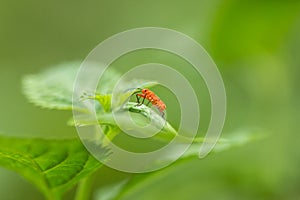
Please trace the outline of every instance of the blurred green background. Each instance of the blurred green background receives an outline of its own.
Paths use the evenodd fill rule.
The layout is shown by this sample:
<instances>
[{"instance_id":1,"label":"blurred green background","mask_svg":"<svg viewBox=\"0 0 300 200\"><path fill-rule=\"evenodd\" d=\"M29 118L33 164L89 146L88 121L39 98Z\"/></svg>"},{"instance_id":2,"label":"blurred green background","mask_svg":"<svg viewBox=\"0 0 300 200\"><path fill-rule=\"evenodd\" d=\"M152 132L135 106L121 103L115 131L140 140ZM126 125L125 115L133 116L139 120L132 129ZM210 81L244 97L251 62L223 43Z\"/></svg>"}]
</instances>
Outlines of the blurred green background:
<instances>
[{"instance_id":1,"label":"blurred green background","mask_svg":"<svg viewBox=\"0 0 300 200\"><path fill-rule=\"evenodd\" d=\"M72 114L68 112L42 110L27 102L22 93L21 80L24 75L38 72L53 65L66 61L81 60L100 42L112 35L131 28L150 26L155 26L173 29L189 35L205 47L215 61L223 77L227 92L228 102L228 111L224 133L251 127L259 127L269 133L269 138L222 153L210 156L203 160L196 159L174 165L164 170L155 173L151 179L129 192L124 199L273 199L300 199L300 186L299 125L300 95L299 91L300 79L300 1L240 1L236 0L184 1L177 3L173 1L93 1L44 1L30 0L26 1L0 0L0 132L12 136L41 137L74 137L76 129L66 126L66 121ZM0 173L0 198L6 200L25 199L44 199L33 186L13 172L1 168ZM96 188L126 175L103 167L97 174ZM151 60L146 55L138 59L147 61Z\"/></svg>"}]
</instances>

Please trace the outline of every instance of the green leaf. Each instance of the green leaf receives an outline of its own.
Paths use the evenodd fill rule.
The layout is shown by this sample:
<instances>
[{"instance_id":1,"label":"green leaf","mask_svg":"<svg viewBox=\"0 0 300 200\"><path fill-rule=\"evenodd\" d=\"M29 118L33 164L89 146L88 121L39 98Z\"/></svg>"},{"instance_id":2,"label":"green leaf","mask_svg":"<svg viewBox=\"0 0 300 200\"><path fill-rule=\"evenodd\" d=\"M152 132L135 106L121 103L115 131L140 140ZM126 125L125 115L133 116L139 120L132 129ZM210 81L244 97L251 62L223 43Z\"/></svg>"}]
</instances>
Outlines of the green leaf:
<instances>
[{"instance_id":1,"label":"green leaf","mask_svg":"<svg viewBox=\"0 0 300 200\"><path fill-rule=\"evenodd\" d=\"M113 184L107 185L97 190L95 195L95 199L98 200L112 200L116 198L125 186L126 184L129 180L127 179L120 181Z\"/></svg>"},{"instance_id":2,"label":"green leaf","mask_svg":"<svg viewBox=\"0 0 300 200\"><path fill-rule=\"evenodd\" d=\"M72 110L72 92L73 84L76 74L77 70L81 63L73 62L75 63L68 63L60 65L54 68L49 69L37 75L28 75L24 77L23 82L23 90L25 94L29 101L40 107L45 108L64 110Z\"/></svg>"},{"instance_id":3,"label":"green leaf","mask_svg":"<svg viewBox=\"0 0 300 200\"><path fill-rule=\"evenodd\" d=\"M29 100L31 102L38 106L43 108L63 110L72 110L72 102L73 86L76 76L78 70L80 66L80 62L71 62L62 64L44 71L38 74L25 76L23 80L23 89L24 93ZM121 75L114 70L110 69L104 73L96 92L103 94L109 93L120 76ZM73 107L76 110L82 111L82 108Z\"/></svg>"},{"instance_id":4,"label":"green leaf","mask_svg":"<svg viewBox=\"0 0 300 200\"><path fill-rule=\"evenodd\" d=\"M122 125L122 129L118 126L112 113L97 112L97 120L93 121L89 119L84 118L76 119L76 121L72 118L68 121L68 125L73 126L88 126L98 124L100 124L106 135L111 142L117 135L124 133L122 131L129 132L136 128L131 125L134 125L131 120L132 119L138 124L147 124L151 119L152 123L148 125L147 129L144 129L137 134L139 134L144 137L151 137L151 139L162 142L169 142L177 135L177 131L159 114L152 109L144 105L136 106L136 103L128 102L119 108L115 113L118 117L118 123ZM182 136L178 136L182 142L190 142L192 139ZM132 112L132 118L128 117L126 114L128 111ZM102 145L106 145L104 141L99 141ZM153 136L152 135L153 132L159 132Z\"/></svg>"},{"instance_id":5,"label":"green leaf","mask_svg":"<svg viewBox=\"0 0 300 200\"><path fill-rule=\"evenodd\" d=\"M237 131L228 135L227 137L223 137L219 139L217 143L213 149L211 153L217 153L222 152L226 150L228 150L232 148L244 146L246 144L250 142L259 140L265 137L267 135L262 133L262 131L246 130L240 130L242 131ZM181 158L182 159L184 159L192 157L197 157L198 159L200 147L202 144L200 138L196 138L197 141L190 146L189 148Z\"/></svg>"},{"instance_id":6,"label":"green leaf","mask_svg":"<svg viewBox=\"0 0 300 200\"><path fill-rule=\"evenodd\" d=\"M17 172L34 184L48 199L58 199L65 192L73 186L79 181L96 170L101 167L101 163L89 154L78 139L58 140L30 139L22 139L0 136L0 165ZM103 148L103 157L108 152Z\"/></svg>"},{"instance_id":7,"label":"green leaf","mask_svg":"<svg viewBox=\"0 0 300 200\"><path fill-rule=\"evenodd\" d=\"M62 110L72 110L72 99L74 82L81 63L79 62L71 62L58 65L52 68L46 70L38 74L30 75L25 76L22 83L25 96L29 99L29 101L38 106L44 108ZM88 99L94 99L98 101L102 107L106 112L110 110L110 106L111 94L114 87L116 83L117 83L121 76L118 72L111 68L105 71L99 82L96 92L96 94L81 94ZM157 84L156 82L152 82L141 80L130 80L130 83L124 84L124 90L129 88L144 87L151 87ZM83 108L74 106L74 109L80 111L84 112ZM87 93L90 93L94 91L84 91Z\"/></svg>"},{"instance_id":8,"label":"green leaf","mask_svg":"<svg viewBox=\"0 0 300 200\"><path fill-rule=\"evenodd\" d=\"M128 119L126 115L123 115L128 111L129 111L136 114L137 115L133 115L135 122L140 124L147 123L150 119L150 117L153 122L154 120L153 127L153 129L155 125L160 126L158 125L164 124L163 128L160 132L164 135L158 135L160 136L155 138L164 140L167 139L172 139L175 135L176 137L177 133L175 129L163 118L160 115L150 108L144 105L136 106L136 103L132 102L128 102L119 108L118 109L115 114L119 116L119 119L124 126L123 129L127 129L130 130L131 119ZM103 125L107 125L115 127L117 127L117 123L116 123L112 113L104 113L98 112L97 114L98 124ZM73 118L68 121L68 125L73 126L87 126L95 124L95 122L92 122L87 119L81 119L76 121L76 124ZM146 134L148 133L143 133Z\"/></svg>"},{"instance_id":9,"label":"green leaf","mask_svg":"<svg viewBox=\"0 0 300 200\"><path fill-rule=\"evenodd\" d=\"M115 199L132 199L135 195L137 193L150 185L158 184L162 181L164 177L162 174L166 175L169 170L175 170L178 165L186 162L192 159L198 159L199 151L202 142L194 142L190 147L180 159L171 166L157 172L150 173L144 174L139 174L133 175L126 185L121 185L118 189L119 195L114 194L114 198L110 198L110 200ZM237 131L225 138L221 138L211 153L213 154L217 153L233 148L242 146L250 142L262 139L267 135L259 131L251 131ZM159 173L163 171L165 173ZM98 200L102 200L100 197ZM198 137L199 141L201 141ZM198 161L201 162L201 160Z\"/></svg>"}]
</instances>

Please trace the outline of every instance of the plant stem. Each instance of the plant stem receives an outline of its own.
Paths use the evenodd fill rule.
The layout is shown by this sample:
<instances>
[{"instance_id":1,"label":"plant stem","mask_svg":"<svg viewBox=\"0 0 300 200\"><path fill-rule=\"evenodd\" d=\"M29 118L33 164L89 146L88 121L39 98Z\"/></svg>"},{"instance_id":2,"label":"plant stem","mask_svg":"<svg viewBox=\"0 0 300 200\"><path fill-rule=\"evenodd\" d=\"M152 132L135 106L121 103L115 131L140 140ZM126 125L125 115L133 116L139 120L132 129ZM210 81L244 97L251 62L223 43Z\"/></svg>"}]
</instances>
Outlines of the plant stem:
<instances>
[{"instance_id":1,"label":"plant stem","mask_svg":"<svg viewBox=\"0 0 300 200\"><path fill-rule=\"evenodd\" d=\"M94 178L93 174L90 175L80 181L78 185L76 193L75 198L74 200L86 200L90 199L90 196L93 183L94 179Z\"/></svg>"},{"instance_id":2,"label":"plant stem","mask_svg":"<svg viewBox=\"0 0 300 200\"><path fill-rule=\"evenodd\" d=\"M61 200L61 195L58 194L52 191L49 191L46 195L46 199L49 200Z\"/></svg>"}]
</instances>

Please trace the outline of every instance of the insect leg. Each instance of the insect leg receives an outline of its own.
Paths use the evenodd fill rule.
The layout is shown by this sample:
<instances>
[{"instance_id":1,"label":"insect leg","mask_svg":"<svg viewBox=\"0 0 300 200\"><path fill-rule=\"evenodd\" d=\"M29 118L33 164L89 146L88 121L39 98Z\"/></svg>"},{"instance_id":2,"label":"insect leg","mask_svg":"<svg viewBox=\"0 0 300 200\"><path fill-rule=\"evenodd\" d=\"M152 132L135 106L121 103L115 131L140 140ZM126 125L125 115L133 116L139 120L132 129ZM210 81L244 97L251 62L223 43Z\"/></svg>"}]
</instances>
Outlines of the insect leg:
<instances>
[{"instance_id":1,"label":"insect leg","mask_svg":"<svg viewBox=\"0 0 300 200\"><path fill-rule=\"evenodd\" d=\"M140 94L136 94L136 96L138 104L135 106L139 106L143 104L146 98L147 97ZM143 98L142 102L140 102L140 98L142 97Z\"/></svg>"},{"instance_id":2,"label":"insect leg","mask_svg":"<svg viewBox=\"0 0 300 200\"><path fill-rule=\"evenodd\" d=\"M143 104L146 98L146 94L143 98L141 105L142 104Z\"/></svg>"},{"instance_id":3,"label":"insect leg","mask_svg":"<svg viewBox=\"0 0 300 200\"><path fill-rule=\"evenodd\" d=\"M148 106L149 105L151 101L147 101L149 102L145 105Z\"/></svg>"},{"instance_id":4,"label":"insect leg","mask_svg":"<svg viewBox=\"0 0 300 200\"><path fill-rule=\"evenodd\" d=\"M137 93L136 95L137 103L140 104L140 95L139 97Z\"/></svg>"}]
</instances>

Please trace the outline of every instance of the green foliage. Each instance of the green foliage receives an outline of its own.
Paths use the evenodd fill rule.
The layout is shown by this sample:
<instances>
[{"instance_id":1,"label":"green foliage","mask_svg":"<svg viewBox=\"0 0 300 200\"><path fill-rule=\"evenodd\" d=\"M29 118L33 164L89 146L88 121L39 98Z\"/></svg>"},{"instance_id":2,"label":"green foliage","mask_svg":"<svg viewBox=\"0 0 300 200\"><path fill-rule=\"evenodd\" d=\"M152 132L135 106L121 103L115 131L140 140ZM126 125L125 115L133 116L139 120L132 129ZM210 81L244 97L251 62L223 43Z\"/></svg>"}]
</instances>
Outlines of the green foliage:
<instances>
[{"instance_id":1,"label":"green foliage","mask_svg":"<svg viewBox=\"0 0 300 200\"><path fill-rule=\"evenodd\" d=\"M77 199L86 199L89 194L88 190L91 186L91 180L88 176L101 167L101 164L90 155L83 146L78 139L58 140L31 139L17 138L7 138L2 136L0 139L0 165L13 170L21 174L31 182L49 199L60 199L65 192L81 180L77 194ZM36 75L29 75L24 78L23 83L24 92L29 101L43 108L62 110L72 110L72 97L73 85L79 65L79 63L66 63ZM111 103L111 92L113 87L120 75L116 72L112 70L108 70L98 87L96 93L91 95L83 94L83 100L91 99L97 101L100 108L97 111L98 122L103 128L106 135L112 140L120 131L112 115L110 101ZM97 196L100 199L114 199L123 195L130 191L143 186L147 181L141 180L139 176L128 181L124 181L105 187L98 191ZM127 102L118 108L119 115L128 111L133 112L133 117L139 123L147 123L150 119L154 122L153 129L156 124L164 123L163 118L157 113L150 108L144 105L136 106L136 103ZM242 145L257 138L258 133L253 134L245 131L234 134L233 137L225 139L221 138L215 148L214 153L226 150L233 147ZM195 139L179 136L181 142L194 142L189 149L181 158L181 163L198 156L198 152L203 141L203 138L195 138ZM176 131L167 121L163 128L153 139L168 142L176 136L178 136ZM68 124L84 126L90 125L90 121L83 119L79 121L70 120ZM137 83L143 87L150 87L155 85L155 82L140 81ZM130 124L127 117L121 115L122 124ZM77 107L73 107L79 111L86 112L87 110ZM108 150L102 148L103 159ZM153 177L153 172L142 177ZM124 94L124 99L128 98L128 94ZM130 125L126 129L131 130ZM102 142L101 146L106 146Z\"/></svg>"},{"instance_id":2,"label":"green foliage","mask_svg":"<svg viewBox=\"0 0 300 200\"><path fill-rule=\"evenodd\" d=\"M79 62L73 62L61 64L53 68L51 68L36 75L28 75L24 77L23 82L23 89L24 93L30 102L34 104L43 108L62 110L72 110L72 102L73 86L80 64ZM114 85L120 76L116 71L110 69L105 72L105 76L100 80L100 84L97 88L97 93L104 95L111 91ZM73 109L77 110L82 111L81 108L74 107ZM85 92L91 92L90 90Z\"/></svg>"},{"instance_id":3,"label":"green foliage","mask_svg":"<svg viewBox=\"0 0 300 200\"><path fill-rule=\"evenodd\" d=\"M75 79L76 73L81 63L74 62L74 63L63 64L45 71L37 75L30 75L26 76L23 80L23 89L24 93L30 102L34 103L34 104L43 108L55 109L64 110L72 110L72 95L73 83Z\"/></svg>"},{"instance_id":4,"label":"green foliage","mask_svg":"<svg viewBox=\"0 0 300 200\"><path fill-rule=\"evenodd\" d=\"M83 178L87 176L99 168L102 164L90 155L82 145L80 141L76 139L62 140L27 139L17 138L12 138L1 136L0 139L0 165L7 168L18 172L30 181L49 199L59 199L60 196ZM103 148L103 157L106 151Z\"/></svg>"},{"instance_id":5,"label":"green foliage","mask_svg":"<svg viewBox=\"0 0 300 200\"><path fill-rule=\"evenodd\" d=\"M155 172L146 174L140 174L133 176L129 179L125 179L120 181L113 184L108 185L105 187L98 190L95 195L97 200L108 200L123 199L123 198L127 199L131 199L133 194L143 189L148 190L149 185L160 183L165 177L159 172ZM239 131L230 135L230 136L225 139L223 138L219 140L219 141L211 153L213 154L221 152L233 148L242 146L250 142L260 139L266 135L259 131L250 130L248 131ZM194 158L198 158L201 142L194 142L191 146L185 153L177 162L172 165L172 169L174 169L174 165L182 164Z\"/></svg>"},{"instance_id":6,"label":"green foliage","mask_svg":"<svg viewBox=\"0 0 300 200\"><path fill-rule=\"evenodd\" d=\"M121 181L120 181L113 184L110 184L102 188L100 188L97 192L96 190L96 195L95 195L97 200L112 200L118 198L116 197L120 197L119 195L124 191L126 184L129 188L128 181L130 180L126 179Z\"/></svg>"}]
</instances>

